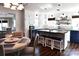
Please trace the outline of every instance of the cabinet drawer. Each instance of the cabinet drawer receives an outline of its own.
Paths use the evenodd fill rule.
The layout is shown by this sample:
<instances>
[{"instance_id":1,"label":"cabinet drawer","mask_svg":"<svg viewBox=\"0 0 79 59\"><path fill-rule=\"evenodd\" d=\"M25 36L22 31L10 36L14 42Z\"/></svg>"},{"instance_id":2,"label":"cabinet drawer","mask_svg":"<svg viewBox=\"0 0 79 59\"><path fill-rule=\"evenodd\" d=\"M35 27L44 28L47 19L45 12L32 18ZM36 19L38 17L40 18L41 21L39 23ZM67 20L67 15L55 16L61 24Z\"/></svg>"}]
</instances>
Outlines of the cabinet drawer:
<instances>
[{"instance_id":1,"label":"cabinet drawer","mask_svg":"<svg viewBox=\"0 0 79 59\"><path fill-rule=\"evenodd\" d=\"M45 38L45 42L46 46L51 47L51 44L53 39L47 38Z\"/></svg>"},{"instance_id":2,"label":"cabinet drawer","mask_svg":"<svg viewBox=\"0 0 79 59\"><path fill-rule=\"evenodd\" d=\"M59 41L58 40L54 40L54 47L58 49L60 49L64 47L64 43L63 40Z\"/></svg>"}]
</instances>

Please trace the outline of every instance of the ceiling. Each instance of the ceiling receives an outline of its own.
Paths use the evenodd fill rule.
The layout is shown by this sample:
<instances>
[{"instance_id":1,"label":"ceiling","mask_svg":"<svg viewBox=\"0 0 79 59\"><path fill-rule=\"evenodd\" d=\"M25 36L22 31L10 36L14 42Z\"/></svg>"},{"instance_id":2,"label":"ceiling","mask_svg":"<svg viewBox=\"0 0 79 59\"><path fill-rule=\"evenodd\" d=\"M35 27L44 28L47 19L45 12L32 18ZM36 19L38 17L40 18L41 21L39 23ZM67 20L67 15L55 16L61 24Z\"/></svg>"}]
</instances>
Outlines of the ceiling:
<instances>
[{"instance_id":1,"label":"ceiling","mask_svg":"<svg viewBox=\"0 0 79 59\"><path fill-rule=\"evenodd\" d=\"M62 11L78 11L79 9L79 3L29 3L24 7L27 9L33 10L37 10L44 11L42 10L46 11L45 10L49 11L54 10L52 11L57 11L57 9L60 9ZM48 4L52 6L51 8L45 9L47 8L43 6L47 5L48 5ZM41 7L44 7L44 9L39 8ZM57 5L60 4L60 6Z\"/></svg>"},{"instance_id":2,"label":"ceiling","mask_svg":"<svg viewBox=\"0 0 79 59\"><path fill-rule=\"evenodd\" d=\"M68 11L68 12L79 12L79 3L23 3L25 7L25 9L28 9L28 10L33 10L33 11L36 11L36 10L42 11L42 12L45 12L45 11L57 11L57 10L60 10L60 11ZM47 5L51 5L51 8L47 7ZM3 3L0 3L0 6L3 6ZM58 6L60 4L60 6ZM42 7L42 8L41 8ZM43 9L42 9L43 8Z\"/></svg>"},{"instance_id":3,"label":"ceiling","mask_svg":"<svg viewBox=\"0 0 79 59\"><path fill-rule=\"evenodd\" d=\"M30 9L36 9L41 10L40 6L41 7L47 8L43 6L50 5L53 7L48 9L51 10L57 10L58 8L62 10L66 10L70 9L74 7L75 8L79 8L79 3L23 3L26 8L27 10L27 8ZM0 3L0 6L3 6L3 3ZM60 6L57 5L60 4Z\"/></svg>"}]
</instances>

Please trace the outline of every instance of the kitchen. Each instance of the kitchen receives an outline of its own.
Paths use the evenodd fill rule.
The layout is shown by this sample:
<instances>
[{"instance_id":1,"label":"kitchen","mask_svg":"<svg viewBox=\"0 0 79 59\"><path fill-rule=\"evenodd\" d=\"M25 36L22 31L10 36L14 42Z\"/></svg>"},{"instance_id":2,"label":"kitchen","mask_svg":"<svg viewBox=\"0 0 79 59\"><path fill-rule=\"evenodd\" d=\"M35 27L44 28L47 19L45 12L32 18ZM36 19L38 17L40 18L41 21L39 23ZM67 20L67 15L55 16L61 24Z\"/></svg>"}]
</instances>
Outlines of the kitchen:
<instances>
[{"instance_id":1,"label":"kitchen","mask_svg":"<svg viewBox=\"0 0 79 59\"><path fill-rule=\"evenodd\" d=\"M26 25L25 23L26 27L25 25L26 33L28 33L29 26L34 26L33 31L32 29L32 33L30 30L30 37L31 39L33 35L34 38L37 32L39 33L42 32L46 32L56 33L60 32L60 33L64 32L65 33L64 38L64 48L65 50L68 45L68 42L75 43L79 43L78 33L79 27L79 22L78 24L79 20L78 21L79 17L78 15L79 15L78 11L79 12L78 10L79 8L78 9L79 4L75 3L37 3L35 4L28 4L28 5L27 7L26 5L27 9L25 9L25 16L26 14L25 18L26 20L25 21ZM52 34L49 34L49 36L51 35L54 36ZM55 34L54 38L56 36ZM30 5L30 8L28 8L29 7ZM44 33L40 33L42 34Z\"/></svg>"}]
</instances>

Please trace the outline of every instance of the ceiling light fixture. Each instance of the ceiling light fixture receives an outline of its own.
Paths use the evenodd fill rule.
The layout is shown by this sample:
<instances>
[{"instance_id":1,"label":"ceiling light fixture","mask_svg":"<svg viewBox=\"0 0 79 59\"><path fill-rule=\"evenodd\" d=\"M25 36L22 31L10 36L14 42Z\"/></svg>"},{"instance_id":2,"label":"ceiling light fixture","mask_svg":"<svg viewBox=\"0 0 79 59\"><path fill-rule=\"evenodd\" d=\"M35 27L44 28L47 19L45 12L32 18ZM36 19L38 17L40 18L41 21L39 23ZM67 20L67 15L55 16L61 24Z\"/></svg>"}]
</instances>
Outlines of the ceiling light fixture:
<instances>
[{"instance_id":1,"label":"ceiling light fixture","mask_svg":"<svg viewBox=\"0 0 79 59\"><path fill-rule=\"evenodd\" d=\"M21 10L25 8L24 7L23 4L20 4L17 8L17 10Z\"/></svg>"},{"instance_id":2,"label":"ceiling light fixture","mask_svg":"<svg viewBox=\"0 0 79 59\"><path fill-rule=\"evenodd\" d=\"M11 4L9 3L4 3L4 7L9 8L10 8Z\"/></svg>"},{"instance_id":3,"label":"ceiling light fixture","mask_svg":"<svg viewBox=\"0 0 79 59\"><path fill-rule=\"evenodd\" d=\"M24 7L22 3L4 3L4 7L9 8L13 10L23 10L24 8Z\"/></svg>"},{"instance_id":4,"label":"ceiling light fixture","mask_svg":"<svg viewBox=\"0 0 79 59\"><path fill-rule=\"evenodd\" d=\"M11 8L12 10L16 10L16 6L12 6Z\"/></svg>"},{"instance_id":5,"label":"ceiling light fixture","mask_svg":"<svg viewBox=\"0 0 79 59\"><path fill-rule=\"evenodd\" d=\"M17 3L11 3L14 5L20 5Z\"/></svg>"}]
</instances>

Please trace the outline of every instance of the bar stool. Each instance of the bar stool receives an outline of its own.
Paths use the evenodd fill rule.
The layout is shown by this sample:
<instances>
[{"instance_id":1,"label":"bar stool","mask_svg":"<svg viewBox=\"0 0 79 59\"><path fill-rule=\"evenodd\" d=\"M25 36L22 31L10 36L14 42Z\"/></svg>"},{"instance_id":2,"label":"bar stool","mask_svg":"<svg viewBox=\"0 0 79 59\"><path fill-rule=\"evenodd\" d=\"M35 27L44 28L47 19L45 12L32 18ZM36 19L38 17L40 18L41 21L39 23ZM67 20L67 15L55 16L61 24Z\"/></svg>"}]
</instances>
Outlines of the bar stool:
<instances>
[{"instance_id":1,"label":"bar stool","mask_svg":"<svg viewBox=\"0 0 79 59\"><path fill-rule=\"evenodd\" d=\"M36 34L34 41L33 46L29 46L25 47L26 48L22 51L24 51L24 55L29 56L40 56L40 49L37 45L38 43L38 39L39 37L38 36L40 35Z\"/></svg>"},{"instance_id":2,"label":"bar stool","mask_svg":"<svg viewBox=\"0 0 79 59\"><path fill-rule=\"evenodd\" d=\"M38 39L38 44L42 44L44 47L45 42L45 38L42 36L38 34L37 34L39 38Z\"/></svg>"},{"instance_id":3,"label":"bar stool","mask_svg":"<svg viewBox=\"0 0 79 59\"><path fill-rule=\"evenodd\" d=\"M45 48L46 46L51 48L53 51L54 45L54 40L49 38L45 38Z\"/></svg>"}]
</instances>

